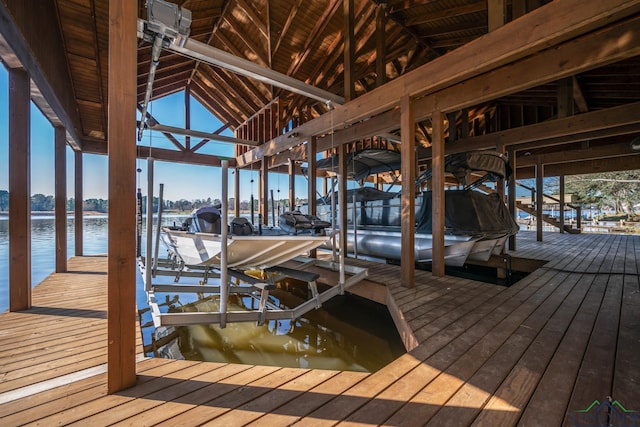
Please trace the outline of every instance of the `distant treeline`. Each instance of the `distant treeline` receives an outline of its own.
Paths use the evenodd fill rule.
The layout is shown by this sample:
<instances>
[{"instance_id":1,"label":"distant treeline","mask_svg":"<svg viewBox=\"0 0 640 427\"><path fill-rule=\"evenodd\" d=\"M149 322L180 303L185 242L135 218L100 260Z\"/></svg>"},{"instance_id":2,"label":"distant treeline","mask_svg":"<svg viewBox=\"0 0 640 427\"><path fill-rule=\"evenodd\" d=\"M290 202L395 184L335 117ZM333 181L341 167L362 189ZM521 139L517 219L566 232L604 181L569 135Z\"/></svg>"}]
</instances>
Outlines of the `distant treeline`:
<instances>
[{"instance_id":1,"label":"distant treeline","mask_svg":"<svg viewBox=\"0 0 640 427\"><path fill-rule=\"evenodd\" d=\"M205 206L219 206L222 202L218 199L207 198L192 200L181 199L176 201L164 200L163 205L163 210L190 211ZM53 211L55 208L55 199L53 195L34 194L31 198L31 211ZM83 201L83 211L91 211L103 213L108 213L108 200L102 199L87 199ZM0 211L7 211L9 206L9 193L5 190L0 190ZM67 211L75 211L75 199L70 197L67 201ZM250 201L242 201L240 204L240 210L250 210L251 206ZM142 211L146 214L147 200L147 196L142 196ZM159 200L157 196L153 198L153 212L157 212ZM284 199L275 202L281 206L288 206L288 200ZM234 201L233 197L229 201L229 205L233 207ZM254 202L254 210L258 207L257 198Z\"/></svg>"}]
</instances>

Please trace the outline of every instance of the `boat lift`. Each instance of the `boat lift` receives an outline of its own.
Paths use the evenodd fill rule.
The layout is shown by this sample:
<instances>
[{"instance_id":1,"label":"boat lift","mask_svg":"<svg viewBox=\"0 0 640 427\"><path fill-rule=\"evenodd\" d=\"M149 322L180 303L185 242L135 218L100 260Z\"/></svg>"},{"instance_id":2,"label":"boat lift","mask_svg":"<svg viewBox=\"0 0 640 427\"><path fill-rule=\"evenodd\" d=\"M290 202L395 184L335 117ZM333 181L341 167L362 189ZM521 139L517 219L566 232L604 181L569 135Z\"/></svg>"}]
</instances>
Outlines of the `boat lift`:
<instances>
[{"instance_id":1,"label":"boat lift","mask_svg":"<svg viewBox=\"0 0 640 427\"><path fill-rule=\"evenodd\" d=\"M203 266L187 266L174 254L169 253L170 259L163 261L158 261L158 251L162 217L163 185L160 183L159 204L156 229L154 257L150 256L153 246L153 168L154 158L147 158L147 183L148 187L147 214L146 257L139 257L139 267L142 274L147 300L155 327L168 326L210 324L219 324L223 329L227 322L255 322L259 326L270 320L296 319L310 311L321 307L323 303L345 291L368 276L368 269L345 264L343 254L336 259L326 260L303 257L297 257L292 260L302 263L294 269L281 266L270 267L264 270L270 279L264 280L250 276L239 270L227 268L226 255L228 208L228 160L222 160L222 213L221 217L222 239L221 263L219 267ZM211 293L220 295L220 310L216 312L191 312L165 313L161 312L157 294L166 292L191 293ZM277 288L275 283L286 278L293 278L308 283L311 299L294 308L283 309L269 302L269 292ZM257 310L243 311L228 311L228 299L230 294L248 296L258 301ZM339 282L322 292L318 292L317 281L321 275L308 269L316 267L339 273ZM173 284L153 283L154 277L172 275L176 278ZM179 284L181 276L202 277L200 284ZM220 285L207 285L208 277L219 277ZM246 283L246 285L232 284L233 279Z\"/></svg>"}]
</instances>

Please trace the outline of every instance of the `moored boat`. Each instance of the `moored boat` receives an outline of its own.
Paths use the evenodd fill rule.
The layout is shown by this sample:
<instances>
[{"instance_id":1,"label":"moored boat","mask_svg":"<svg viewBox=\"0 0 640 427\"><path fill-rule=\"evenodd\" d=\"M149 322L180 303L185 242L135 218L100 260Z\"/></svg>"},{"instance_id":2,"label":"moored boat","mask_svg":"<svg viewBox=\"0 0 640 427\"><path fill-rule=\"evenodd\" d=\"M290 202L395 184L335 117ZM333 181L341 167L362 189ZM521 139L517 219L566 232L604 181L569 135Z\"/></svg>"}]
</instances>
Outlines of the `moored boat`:
<instances>
[{"instance_id":1,"label":"moored boat","mask_svg":"<svg viewBox=\"0 0 640 427\"><path fill-rule=\"evenodd\" d=\"M304 254L324 244L332 237L332 233L325 233L324 229L328 223L318 222L294 234L277 227L264 227L257 232L245 218L236 218L230 223L227 241L227 267L243 269L265 269L279 264ZM163 227L161 236L166 246L187 265L220 267L221 261L222 241L220 213L215 207L205 207L194 211L181 227Z\"/></svg>"},{"instance_id":2,"label":"moored boat","mask_svg":"<svg viewBox=\"0 0 640 427\"><path fill-rule=\"evenodd\" d=\"M444 252L445 264L451 266L462 266L467 260L486 261L492 256L502 253L508 237L518 232L518 227L498 193L485 193L477 189L482 183L508 177L510 170L509 165L502 154L490 151L467 153L446 157L445 169L463 183L470 172L482 171L480 178L460 189L445 191L445 247ZM399 193L378 190L372 187L361 186L347 191L347 251L355 254L396 261L400 261L407 248L401 248L401 199ZM420 190L415 201L415 242L414 251L416 263L431 262L433 255L432 246L432 192ZM361 180L371 173L398 170L400 163L399 153L386 150L366 150L351 154L347 161L349 177ZM331 220L330 195L317 201L317 214L321 219ZM338 160L329 158L318 162L318 169L335 171ZM428 170L418 178L416 185L420 188L431 177Z\"/></svg>"}]
</instances>

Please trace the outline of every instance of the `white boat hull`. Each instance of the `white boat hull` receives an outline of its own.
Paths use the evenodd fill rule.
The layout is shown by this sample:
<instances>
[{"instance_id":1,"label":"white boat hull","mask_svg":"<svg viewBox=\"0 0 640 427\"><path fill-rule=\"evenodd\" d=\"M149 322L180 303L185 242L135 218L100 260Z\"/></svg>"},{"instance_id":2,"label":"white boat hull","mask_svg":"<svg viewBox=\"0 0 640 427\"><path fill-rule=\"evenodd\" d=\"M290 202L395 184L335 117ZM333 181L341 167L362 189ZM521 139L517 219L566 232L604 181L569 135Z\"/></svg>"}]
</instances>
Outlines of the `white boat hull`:
<instances>
[{"instance_id":1,"label":"white boat hull","mask_svg":"<svg viewBox=\"0 0 640 427\"><path fill-rule=\"evenodd\" d=\"M280 264L298 256L303 255L327 242L332 236L302 235L259 235L237 236L229 236L227 243L227 268L252 268L263 269ZM163 240L172 251L188 265L220 266L221 244L221 235L206 233L193 233L163 228Z\"/></svg>"}]
</instances>

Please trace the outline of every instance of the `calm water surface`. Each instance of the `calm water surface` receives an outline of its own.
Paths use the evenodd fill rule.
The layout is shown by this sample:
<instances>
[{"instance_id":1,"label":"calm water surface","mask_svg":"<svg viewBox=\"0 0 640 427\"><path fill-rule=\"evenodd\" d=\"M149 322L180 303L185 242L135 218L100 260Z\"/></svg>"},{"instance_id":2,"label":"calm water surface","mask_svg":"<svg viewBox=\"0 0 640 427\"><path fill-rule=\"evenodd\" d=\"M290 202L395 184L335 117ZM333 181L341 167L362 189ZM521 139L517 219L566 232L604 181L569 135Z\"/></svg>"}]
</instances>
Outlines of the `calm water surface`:
<instances>
[{"instance_id":1,"label":"calm water surface","mask_svg":"<svg viewBox=\"0 0 640 427\"><path fill-rule=\"evenodd\" d=\"M146 353L151 356L183 359L310 368L368 371L376 371L405 352L404 348L391 318L385 307L353 296L336 297L323 305L322 309L312 311L303 318L292 321L271 321L260 327L252 323L230 324L224 329L214 325L203 325L154 329L141 278L138 273L137 284L137 301ZM34 286L55 270L55 228L53 216L32 216L32 282ZM205 294L168 293L156 295L163 311L218 310L217 296ZM84 235L84 255L107 254L107 217L88 216L83 219ZM0 216L0 313L8 308L8 219ZM287 285L293 292L275 291L270 298L272 303L285 307L295 306L306 299L306 285L301 287L294 283ZM256 303L249 297L230 298L230 310L250 309ZM74 218L67 220L68 256L74 255ZM183 217L165 216L163 223L180 222ZM172 277L158 277L154 282L173 283ZM146 239L142 236L144 254ZM163 247L158 254L163 257ZM208 283L215 284L215 278ZM197 284L197 279L190 280Z\"/></svg>"}]
</instances>

